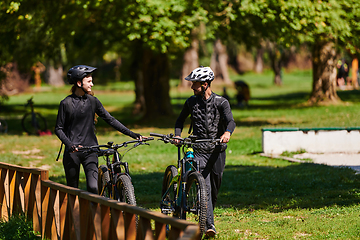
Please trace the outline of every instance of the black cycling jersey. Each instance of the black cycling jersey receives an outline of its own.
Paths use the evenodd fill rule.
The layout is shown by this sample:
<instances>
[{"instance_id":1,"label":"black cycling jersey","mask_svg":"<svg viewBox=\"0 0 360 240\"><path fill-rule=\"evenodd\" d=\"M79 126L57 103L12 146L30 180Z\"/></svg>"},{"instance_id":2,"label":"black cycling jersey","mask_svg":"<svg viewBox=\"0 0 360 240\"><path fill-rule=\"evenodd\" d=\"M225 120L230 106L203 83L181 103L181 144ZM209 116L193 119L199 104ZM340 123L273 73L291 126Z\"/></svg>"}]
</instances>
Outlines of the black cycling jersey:
<instances>
[{"instance_id":1,"label":"black cycling jersey","mask_svg":"<svg viewBox=\"0 0 360 240\"><path fill-rule=\"evenodd\" d=\"M205 100L200 96L194 95L187 99L179 116L175 124L175 135L180 136L183 129L184 122L189 115L191 115L191 118L193 130L193 134L202 139L209 138L214 139L219 138L227 131L229 131L231 135L234 130L236 125L232 114L229 102L225 98L218 95L214 93L212 93L209 98ZM198 147L200 151L209 152L214 150L213 144L205 143ZM223 150L226 149L226 145L224 142L224 146Z\"/></svg>"},{"instance_id":2,"label":"black cycling jersey","mask_svg":"<svg viewBox=\"0 0 360 240\"><path fill-rule=\"evenodd\" d=\"M78 96L74 94L67 96L72 99L73 109L72 117L69 116L69 112L66 107L65 99L60 102L55 129L55 133L65 145L67 150L72 146L79 146L77 145L88 146L97 145L98 143L94 130L94 115L89 97L93 97L86 94L83 96ZM134 133L113 117L105 109L99 100L94 96L96 105L95 109L95 113L107 123L118 131L135 139L140 135L135 133ZM68 122L70 118L72 122Z\"/></svg>"}]
</instances>

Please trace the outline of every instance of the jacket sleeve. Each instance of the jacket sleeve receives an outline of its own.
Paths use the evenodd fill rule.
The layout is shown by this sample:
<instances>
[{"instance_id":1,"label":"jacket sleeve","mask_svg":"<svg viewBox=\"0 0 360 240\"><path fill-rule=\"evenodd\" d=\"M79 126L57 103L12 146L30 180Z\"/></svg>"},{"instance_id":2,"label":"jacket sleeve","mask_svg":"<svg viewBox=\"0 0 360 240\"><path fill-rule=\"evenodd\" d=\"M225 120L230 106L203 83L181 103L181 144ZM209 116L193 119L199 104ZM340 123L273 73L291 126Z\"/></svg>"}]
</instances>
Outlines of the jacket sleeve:
<instances>
[{"instance_id":1,"label":"jacket sleeve","mask_svg":"<svg viewBox=\"0 0 360 240\"><path fill-rule=\"evenodd\" d=\"M190 110L188 104L188 100L187 100L184 105L182 110L179 116L176 121L175 126L175 136L181 136L181 132L182 132L185 121L189 115L190 114Z\"/></svg>"},{"instance_id":2,"label":"jacket sleeve","mask_svg":"<svg viewBox=\"0 0 360 240\"><path fill-rule=\"evenodd\" d=\"M101 118L108 124L118 131L122 133L135 139L139 137L141 135L133 132L121 123L111 115L110 114L103 106L101 102L96 98L95 97L96 106L95 113Z\"/></svg>"},{"instance_id":3,"label":"jacket sleeve","mask_svg":"<svg viewBox=\"0 0 360 240\"><path fill-rule=\"evenodd\" d=\"M223 118L226 124L226 128L225 131L229 131L231 135L234 131L236 126L236 124L233 117L229 102L225 99L224 100L221 104L221 106Z\"/></svg>"},{"instance_id":4,"label":"jacket sleeve","mask_svg":"<svg viewBox=\"0 0 360 240\"><path fill-rule=\"evenodd\" d=\"M64 143L67 148L69 148L73 145L69 138L67 136L65 131L66 131L65 127L66 115L66 111L64 101L65 100L61 101L59 106L57 118L55 127L55 131L54 131L58 138Z\"/></svg>"}]
</instances>

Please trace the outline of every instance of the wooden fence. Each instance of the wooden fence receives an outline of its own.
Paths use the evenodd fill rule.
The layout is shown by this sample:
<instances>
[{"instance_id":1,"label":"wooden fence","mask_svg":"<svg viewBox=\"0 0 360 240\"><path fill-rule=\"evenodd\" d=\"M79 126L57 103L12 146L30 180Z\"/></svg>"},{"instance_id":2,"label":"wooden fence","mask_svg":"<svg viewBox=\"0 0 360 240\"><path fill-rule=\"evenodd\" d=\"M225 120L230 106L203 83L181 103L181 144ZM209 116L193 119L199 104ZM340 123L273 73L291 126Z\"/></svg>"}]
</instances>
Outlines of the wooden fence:
<instances>
[{"instance_id":1,"label":"wooden fence","mask_svg":"<svg viewBox=\"0 0 360 240\"><path fill-rule=\"evenodd\" d=\"M33 220L33 229L41 234L42 238L53 239L105 239L148 240L177 239L181 240L190 239L201 239L198 225L186 221L173 218L160 213L151 211L112 200L81 190L50 181L48 178L48 171L34 168L22 167L4 163L0 163L0 175L1 179L0 186L0 217L6 220L11 215L23 212ZM167 237L166 235L166 224L172 227ZM136 216L138 216L138 226L136 226Z\"/></svg>"}]
</instances>

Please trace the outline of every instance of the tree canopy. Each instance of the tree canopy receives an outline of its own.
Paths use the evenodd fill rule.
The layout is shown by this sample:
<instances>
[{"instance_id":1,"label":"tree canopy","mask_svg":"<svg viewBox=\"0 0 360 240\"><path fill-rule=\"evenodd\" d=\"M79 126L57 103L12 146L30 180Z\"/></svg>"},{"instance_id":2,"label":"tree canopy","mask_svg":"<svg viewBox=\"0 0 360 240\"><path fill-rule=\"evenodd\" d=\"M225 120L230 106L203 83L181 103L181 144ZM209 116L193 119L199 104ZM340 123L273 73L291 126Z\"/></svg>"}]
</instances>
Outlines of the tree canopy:
<instances>
[{"instance_id":1,"label":"tree canopy","mask_svg":"<svg viewBox=\"0 0 360 240\"><path fill-rule=\"evenodd\" d=\"M133 66L136 70L137 86L149 85L152 96L145 96L147 102L151 102L151 98L157 98L161 102L168 102L166 109L170 106L168 88L169 54L183 51L191 45L191 31L203 23L207 24L207 38L212 39L218 38L226 40L230 37L234 40L249 45L258 45L264 38L285 48L303 43L318 47L320 42L333 42L335 46L346 48L354 54L358 51L359 41L358 37L359 32L360 4L357 0L329 0L325 1L299 0L280 1L270 0L259 1L241 0L230 1L176 0L72 0L58 1L36 0L5 0L0 2L0 20L3 24L0 30L0 66L10 62L18 62L21 67L27 69L39 60L50 60L68 67L77 63L88 64L103 60L105 53L111 51L132 56ZM153 110L157 113L172 112L161 107ZM148 108L155 104L149 104Z\"/></svg>"}]
</instances>

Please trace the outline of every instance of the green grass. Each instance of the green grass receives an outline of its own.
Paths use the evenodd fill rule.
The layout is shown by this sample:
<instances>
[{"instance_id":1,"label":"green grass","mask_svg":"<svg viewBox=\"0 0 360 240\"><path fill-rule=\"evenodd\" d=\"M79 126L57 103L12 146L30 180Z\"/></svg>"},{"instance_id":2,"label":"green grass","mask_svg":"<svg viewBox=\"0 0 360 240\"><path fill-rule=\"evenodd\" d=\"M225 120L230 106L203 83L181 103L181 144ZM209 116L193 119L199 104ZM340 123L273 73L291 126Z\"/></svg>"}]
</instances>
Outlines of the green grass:
<instances>
[{"instance_id":1,"label":"green grass","mask_svg":"<svg viewBox=\"0 0 360 240\"><path fill-rule=\"evenodd\" d=\"M283 85L279 87L273 85L273 77L271 73L257 74L249 74L242 76L231 75L233 80L243 79L250 84L252 98L247 108L232 108L237 127L232 137L227 150L227 162L215 212L215 223L219 233L216 239L360 239L359 217L360 213L360 175L356 175L354 171L348 168L338 168L308 163L294 163L279 159L272 159L260 156L262 149L262 128L287 127L350 127L359 126L358 120L360 116L360 91L338 91L343 103L333 106L309 106L305 104L311 91L311 72L284 73ZM47 87L45 91L28 93L10 97L9 101L0 109L0 117L7 119L9 130L8 134L0 136L0 161L24 166L47 167L50 173L50 179L65 184L64 172L61 161L55 162L61 142L54 136L27 136L22 133L20 121L25 110L23 105L29 97L34 96L35 108L45 116L52 130L55 123L58 104L69 92L69 86L57 89ZM176 164L177 152L175 146L152 141L150 146L141 146L127 154L124 159L128 161L138 204L143 207L158 211L163 173L167 165ZM165 133L173 132L173 126L184 100L191 95L191 91L180 91L176 88L177 80L171 80L171 93L175 116L152 122L138 121L139 116L131 116L131 108L134 97L130 83L117 83L110 86L95 86L94 90L96 95L114 116L134 131L148 136L150 132ZM97 127L99 143L110 141L119 143L130 139L115 132L100 119ZM221 94L221 86L213 85L214 91ZM235 90L228 86L229 96L235 96ZM85 189L84 175L82 174L80 188ZM100 158L100 164L105 162ZM187 131L188 124L183 131Z\"/></svg>"}]
</instances>

